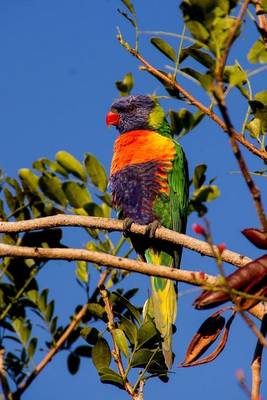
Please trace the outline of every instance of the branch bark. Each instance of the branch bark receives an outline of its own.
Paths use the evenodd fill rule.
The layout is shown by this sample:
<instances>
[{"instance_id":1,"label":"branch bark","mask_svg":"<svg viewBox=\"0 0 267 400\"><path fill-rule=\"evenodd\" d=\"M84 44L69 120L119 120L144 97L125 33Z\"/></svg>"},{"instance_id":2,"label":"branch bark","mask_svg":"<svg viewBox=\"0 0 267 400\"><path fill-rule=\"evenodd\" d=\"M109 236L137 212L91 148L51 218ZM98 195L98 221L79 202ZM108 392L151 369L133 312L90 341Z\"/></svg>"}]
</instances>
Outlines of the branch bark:
<instances>
[{"instance_id":1,"label":"branch bark","mask_svg":"<svg viewBox=\"0 0 267 400\"><path fill-rule=\"evenodd\" d=\"M263 345L259 339L258 339L255 350L251 366L252 376L252 381L251 400L260 400L260 396L261 374L261 365L263 349ZM267 314L265 314L262 320L261 329L261 334L265 337L267 333Z\"/></svg>"},{"instance_id":2,"label":"branch bark","mask_svg":"<svg viewBox=\"0 0 267 400\"><path fill-rule=\"evenodd\" d=\"M123 231L123 222L115 219L92 217L67 215L59 214L54 216L15 222L0 222L0 233L17 233L49 228L66 226L103 229L109 231ZM214 257L214 253L209 244L205 242L181 233L175 232L166 228L160 227L155 231L155 238L177 245L181 245L184 247L209 257ZM222 261L233 265L237 267L242 267L252 260L245 256L229 250L224 250L222 256ZM144 225L132 224L130 231L136 234L145 235L146 228ZM217 249L214 245L214 249L217 255ZM8 251L6 247L4 251ZM5 254L0 254L0 256Z\"/></svg>"}]
</instances>

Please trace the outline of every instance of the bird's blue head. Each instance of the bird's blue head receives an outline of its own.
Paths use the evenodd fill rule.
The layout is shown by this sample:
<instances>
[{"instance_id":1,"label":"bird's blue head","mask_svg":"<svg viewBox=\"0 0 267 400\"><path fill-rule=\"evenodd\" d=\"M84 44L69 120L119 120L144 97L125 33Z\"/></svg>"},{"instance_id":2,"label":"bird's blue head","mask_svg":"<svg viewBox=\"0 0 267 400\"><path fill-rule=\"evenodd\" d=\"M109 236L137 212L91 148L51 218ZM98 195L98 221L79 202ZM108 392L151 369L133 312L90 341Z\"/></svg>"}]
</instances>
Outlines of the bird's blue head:
<instances>
[{"instance_id":1,"label":"bird's blue head","mask_svg":"<svg viewBox=\"0 0 267 400\"><path fill-rule=\"evenodd\" d=\"M156 103L151 96L137 95L135 96L131 95L126 97L122 97L114 101L111 106L111 111L107 114L106 121L107 125L115 125L121 134L125 133L129 131L138 130L153 130L154 128L151 124L151 112L156 108Z\"/></svg>"}]
</instances>

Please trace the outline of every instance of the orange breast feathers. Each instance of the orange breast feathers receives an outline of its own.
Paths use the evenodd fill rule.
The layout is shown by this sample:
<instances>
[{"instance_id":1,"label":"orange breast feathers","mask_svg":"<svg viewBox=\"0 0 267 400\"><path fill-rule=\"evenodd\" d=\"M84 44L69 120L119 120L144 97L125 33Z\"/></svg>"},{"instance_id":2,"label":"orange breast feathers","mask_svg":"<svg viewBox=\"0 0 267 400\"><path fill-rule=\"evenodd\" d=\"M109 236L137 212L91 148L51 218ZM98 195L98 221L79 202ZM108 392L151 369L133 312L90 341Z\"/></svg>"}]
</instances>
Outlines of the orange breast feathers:
<instances>
[{"instance_id":1,"label":"orange breast feathers","mask_svg":"<svg viewBox=\"0 0 267 400\"><path fill-rule=\"evenodd\" d=\"M134 164L138 164L153 161L158 161L162 166L165 171L170 171L172 168L172 162L176 153L174 142L170 139L155 132L144 130L140 131L136 130L120 135L116 140L114 146L114 154L111 166L111 175L115 174L126 167Z\"/></svg>"}]
</instances>

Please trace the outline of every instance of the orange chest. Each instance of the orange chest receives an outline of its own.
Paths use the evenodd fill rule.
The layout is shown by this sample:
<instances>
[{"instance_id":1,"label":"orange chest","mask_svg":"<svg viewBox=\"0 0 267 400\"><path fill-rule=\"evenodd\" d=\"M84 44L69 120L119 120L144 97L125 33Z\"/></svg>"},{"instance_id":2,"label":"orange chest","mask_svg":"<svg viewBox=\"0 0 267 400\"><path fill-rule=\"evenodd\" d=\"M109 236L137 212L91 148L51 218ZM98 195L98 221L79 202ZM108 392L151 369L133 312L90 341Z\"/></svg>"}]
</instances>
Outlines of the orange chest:
<instances>
[{"instance_id":1,"label":"orange chest","mask_svg":"<svg viewBox=\"0 0 267 400\"><path fill-rule=\"evenodd\" d=\"M152 131L141 130L143 131L133 131L120 135L116 140L114 146L114 154L111 166L111 177L123 169L131 165L145 163L152 161L156 161L163 164L165 171L172 169L172 163L176 153L174 142L170 139Z\"/></svg>"}]
</instances>

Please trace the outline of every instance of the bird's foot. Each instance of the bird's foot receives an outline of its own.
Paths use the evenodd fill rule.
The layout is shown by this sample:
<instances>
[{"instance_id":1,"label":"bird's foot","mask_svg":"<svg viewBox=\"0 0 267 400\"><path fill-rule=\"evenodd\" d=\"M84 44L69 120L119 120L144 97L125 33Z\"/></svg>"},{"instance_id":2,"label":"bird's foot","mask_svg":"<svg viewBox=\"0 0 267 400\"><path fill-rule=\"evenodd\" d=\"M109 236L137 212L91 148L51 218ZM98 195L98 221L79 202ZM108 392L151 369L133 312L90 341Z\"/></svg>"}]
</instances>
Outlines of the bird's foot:
<instances>
[{"instance_id":1,"label":"bird's foot","mask_svg":"<svg viewBox=\"0 0 267 400\"><path fill-rule=\"evenodd\" d=\"M123 220L123 228L124 236L127 237L129 236L130 229L132 225L134 222L135 221L131 218L128 217Z\"/></svg>"},{"instance_id":2,"label":"bird's foot","mask_svg":"<svg viewBox=\"0 0 267 400\"><path fill-rule=\"evenodd\" d=\"M155 238L155 233L157 229L161 226L160 222L158 220L154 220L151 224L150 222L146 227L145 232L145 234L151 239Z\"/></svg>"}]
</instances>

